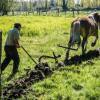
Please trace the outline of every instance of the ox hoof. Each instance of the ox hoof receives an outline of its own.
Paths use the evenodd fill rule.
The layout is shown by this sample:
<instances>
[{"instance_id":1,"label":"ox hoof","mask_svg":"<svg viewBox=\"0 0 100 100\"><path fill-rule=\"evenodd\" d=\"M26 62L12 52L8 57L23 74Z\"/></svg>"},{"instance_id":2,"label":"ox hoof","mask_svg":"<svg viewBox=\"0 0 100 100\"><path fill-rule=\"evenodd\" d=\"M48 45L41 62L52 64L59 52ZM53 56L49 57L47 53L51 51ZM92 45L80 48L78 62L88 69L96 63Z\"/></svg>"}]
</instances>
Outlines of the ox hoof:
<instances>
[{"instance_id":1,"label":"ox hoof","mask_svg":"<svg viewBox=\"0 0 100 100\"><path fill-rule=\"evenodd\" d=\"M96 43L92 43L91 46L94 47Z\"/></svg>"}]
</instances>

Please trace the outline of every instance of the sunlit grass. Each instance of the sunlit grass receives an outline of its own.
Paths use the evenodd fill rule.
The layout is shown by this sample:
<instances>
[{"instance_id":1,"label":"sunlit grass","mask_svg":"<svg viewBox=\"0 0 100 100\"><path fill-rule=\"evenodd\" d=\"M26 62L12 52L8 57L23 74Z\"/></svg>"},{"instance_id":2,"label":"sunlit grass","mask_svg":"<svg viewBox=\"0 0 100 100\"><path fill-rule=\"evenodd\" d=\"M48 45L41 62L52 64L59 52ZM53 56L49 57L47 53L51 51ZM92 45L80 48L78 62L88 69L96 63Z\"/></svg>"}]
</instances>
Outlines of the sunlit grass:
<instances>
[{"instance_id":1,"label":"sunlit grass","mask_svg":"<svg viewBox=\"0 0 100 100\"><path fill-rule=\"evenodd\" d=\"M33 85L32 84L32 88L35 92L33 93L31 92L26 95L27 98L31 100L31 99L50 100L99 100L100 98L100 58L95 58L97 59L91 60L94 64L92 65L87 61L83 62L81 65L75 66L77 65L67 66L59 70L55 71L52 76L40 82ZM38 58L42 55L49 55L53 56L52 55L53 50L56 54L61 54L62 57L58 60L63 62L65 55L65 50L57 47L57 44L60 44L67 45L69 38L70 23L72 22L73 18L71 17L65 18L65 16L58 17L46 16L14 16L16 17L10 16L11 17L3 16L5 17L0 17L0 29L2 29L3 33L3 49L6 38L8 30L12 27L15 22L20 22L22 25L21 35L20 40L20 44L24 46L25 48L33 58L38 62ZM24 68L28 68L29 67L33 70L35 65L32 61L24 51L20 48L18 50L20 57L20 61L19 71L13 79L9 82L6 81L6 79L9 75L11 73L12 67L12 61L9 65L5 70L2 75L2 86L6 86L6 84L11 83L13 83L13 80L15 80L22 75L25 74ZM99 39L96 45L96 46L92 48L91 46L91 42L92 42L94 38L92 36L88 41L88 51L92 49L94 49L100 47L100 41ZM73 51L70 52L70 56L79 55L81 54L81 46L77 52ZM51 62L54 62L54 60L46 60L48 61L51 68L56 66ZM5 56L4 49L2 58L2 62ZM23 95L21 99L25 99Z\"/></svg>"}]
</instances>

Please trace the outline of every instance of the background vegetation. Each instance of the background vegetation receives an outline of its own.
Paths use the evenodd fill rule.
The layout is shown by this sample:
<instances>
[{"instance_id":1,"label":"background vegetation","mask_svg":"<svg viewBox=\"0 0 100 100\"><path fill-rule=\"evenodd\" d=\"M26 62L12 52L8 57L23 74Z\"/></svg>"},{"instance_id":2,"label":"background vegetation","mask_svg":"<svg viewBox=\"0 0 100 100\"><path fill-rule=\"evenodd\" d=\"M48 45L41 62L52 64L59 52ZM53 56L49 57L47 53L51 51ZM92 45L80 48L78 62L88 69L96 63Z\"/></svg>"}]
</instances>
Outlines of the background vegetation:
<instances>
[{"instance_id":1,"label":"background vegetation","mask_svg":"<svg viewBox=\"0 0 100 100\"><path fill-rule=\"evenodd\" d=\"M60 12L72 11L75 10L79 11L80 10L100 10L100 0L1 0L0 3L0 15L12 15L25 14L23 15L35 14L35 13L40 15L45 12L45 15L49 14L47 13L56 12L58 16Z\"/></svg>"}]
</instances>

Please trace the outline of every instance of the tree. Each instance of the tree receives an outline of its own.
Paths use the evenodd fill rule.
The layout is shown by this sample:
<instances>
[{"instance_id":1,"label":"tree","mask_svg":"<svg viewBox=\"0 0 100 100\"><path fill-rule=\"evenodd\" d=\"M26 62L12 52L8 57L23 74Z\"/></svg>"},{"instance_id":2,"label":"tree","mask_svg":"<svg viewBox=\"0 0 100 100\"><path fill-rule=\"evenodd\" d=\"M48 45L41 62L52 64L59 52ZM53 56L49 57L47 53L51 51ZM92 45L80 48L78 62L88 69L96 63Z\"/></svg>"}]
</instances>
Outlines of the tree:
<instances>
[{"instance_id":1,"label":"tree","mask_svg":"<svg viewBox=\"0 0 100 100\"><path fill-rule=\"evenodd\" d=\"M8 9L8 0L1 0L0 3L0 11L2 15L7 15Z\"/></svg>"},{"instance_id":2,"label":"tree","mask_svg":"<svg viewBox=\"0 0 100 100\"><path fill-rule=\"evenodd\" d=\"M50 6L53 7L55 6L55 0L51 0L50 2Z\"/></svg>"},{"instance_id":3,"label":"tree","mask_svg":"<svg viewBox=\"0 0 100 100\"><path fill-rule=\"evenodd\" d=\"M30 7L30 11L32 11L32 2L33 4L32 0L30 0L29 3Z\"/></svg>"},{"instance_id":4,"label":"tree","mask_svg":"<svg viewBox=\"0 0 100 100\"><path fill-rule=\"evenodd\" d=\"M0 0L0 11L2 15L7 15L10 10L11 6L12 7L14 0Z\"/></svg>"},{"instance_id":5,"label":"tree","mask_svg":"<svg viewBox=\"0 0 100 100\"><path fill-rule=\"evenodd\" d=\"M47 15L48 4L48 0L45 0L45 7L46 13Z\"/></svg>"},{"instance_id":6,"label":"tree","mask_svg":"<svg viewBox=\"0 0 100 100\"><path fill-rule=\"evenodd\" d=\"M81 0L81 6L84 7L92 8L93 7L100 7L100 0Z\"/></svg>"},{"instance_id":7,"label":"tree","mask_svg":"<svg viewBox=\"0 0 100 100\"><path fill-rule=\"evenodd\" d=\"M64 11L68 10L67 9L67 4L68 0L62 0L63 5L62 3L63 12Z\"/></svg>"}]
</instances>

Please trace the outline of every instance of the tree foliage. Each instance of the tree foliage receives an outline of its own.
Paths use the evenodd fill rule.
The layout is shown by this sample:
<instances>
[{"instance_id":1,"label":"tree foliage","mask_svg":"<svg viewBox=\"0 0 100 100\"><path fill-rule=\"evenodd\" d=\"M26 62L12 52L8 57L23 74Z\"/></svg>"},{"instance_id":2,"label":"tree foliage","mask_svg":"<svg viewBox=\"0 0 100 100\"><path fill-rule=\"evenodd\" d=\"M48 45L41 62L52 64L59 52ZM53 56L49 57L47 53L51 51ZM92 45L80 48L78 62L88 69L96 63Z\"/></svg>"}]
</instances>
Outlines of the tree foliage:
<instances>
[{"instance_id":1,"label":"tree foliage","mask_svg":"<svg viewBox=\"0 0 100 100\"><path fill-rule=\"evenodd\" d=\"M7 15L10 10L10 9L12 6L14 2L14 0L0 0L0 11L2 15Z\"/></svg>"},{"instance_id":2,"label":"tree foliage","mask_svg":"<svg viewBox=\"0 0 100 100\"><path fill-rule=\"evenodd\" d=\"M77 1L79 1L79 0L0 0L0 14L2 15L6 15L9 13L7 12L16 11L25 11L32 12L34 8L34 10L43 9L41 10L45 9L47 13L48 8L54 8L52 7L57 8L62 8L63 11L66 11L68 9L72 9L77 7L76 5L80 6L82 8L94 8L98 7L100 10L100 0L80 0L80 2L80 4L76 4Z\"/></svg>"}]
</instances>

